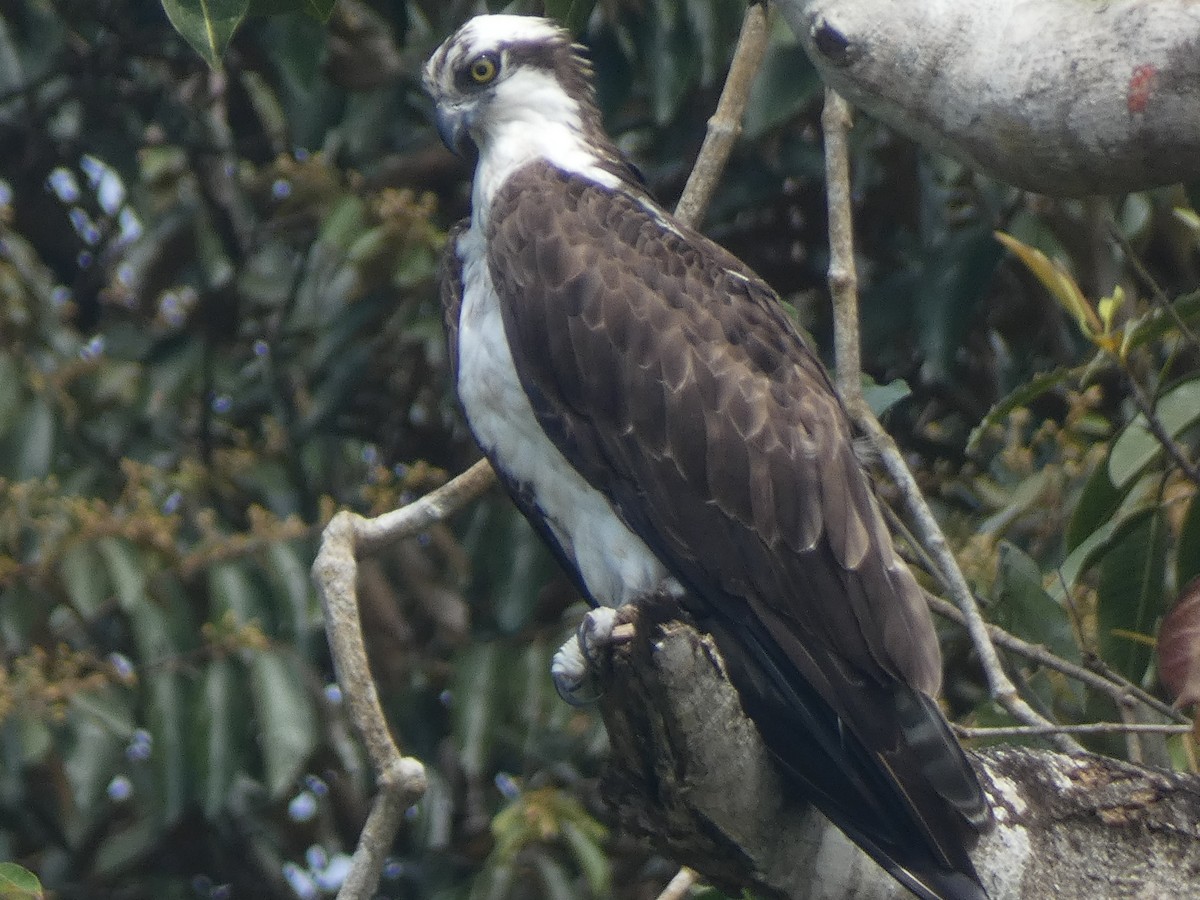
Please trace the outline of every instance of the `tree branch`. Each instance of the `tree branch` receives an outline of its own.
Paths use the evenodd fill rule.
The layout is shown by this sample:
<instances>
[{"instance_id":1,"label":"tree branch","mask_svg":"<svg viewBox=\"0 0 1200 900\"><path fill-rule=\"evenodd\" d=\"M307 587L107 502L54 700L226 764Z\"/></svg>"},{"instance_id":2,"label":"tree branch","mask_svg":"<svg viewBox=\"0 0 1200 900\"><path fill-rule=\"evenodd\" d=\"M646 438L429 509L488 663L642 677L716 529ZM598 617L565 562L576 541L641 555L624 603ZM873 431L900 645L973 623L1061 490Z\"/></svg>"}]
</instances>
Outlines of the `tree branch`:
<instances>
[{"instance_id":1,"label":"tree branch","mask_svg":"<svg viewBox=\"0 0 1200 900\"><path fill-rule=\"evenodd\" d=\"M617 650L604 677L601 707L613 749L601 791L624 828L647 836L662 851L734 894L746 885L763 897L801 899L852 896L859 900L912 898L814 809L788 792L754 726L746 719L711 639L680 621L663 621L636 607L624 607L621 616L634 621L635 638ZM1008 746L970 754L996 814L997 825L972 852L972 858L993 900L1044 900L1050 884L1058 897L1112 898L1189 896L1195 891L1194 872L1200 868L1200 777L1153 771L1089 754L1071 756Z\"/></svg>"},{"instance_id":2,"label":"tree branch","mask_svg":"<svg viewBox=\"0 0 1200 900\"><path fill-rule=\"evenodd\" d=\"M403 756L393 740L377 694L366 653L357 598L358 552L377 549L387 544L420 534L482 494L494 481L494 474L485 461L481 461L446 485L399 510L369 520L348 511L337 513L324 530L312 573L323 607L325 628L337 679L342 689L354 727L364 744L377 779L378 791L351 862L350 870L338 893L339 900L364 900L374 895L385 859L403 819L403 812L423 795L426 789L425 769L418 759Z\"/></svg>"},{"instance_id":3,"label":"tree branch","mask_svg":"<svg viewBox=\"0 0 1200 900\"><path fill-rule=\"evenodd\" d=\"M693 227L698 227L734 145L741 133L744 108L756 75L761 65L768 38L768 16L765 2L752 2L746 12L731 66L715 112L709 120L705 140L675 210L676 217Z\"/></svg>"},{"instance_id":4,"label":"tree branch","mask_svg":"<svg viewBox=\"0 0 1200 900\"><path fill-rule=\"evenodd\" d=\"M1192 0L1116 0L1102 4L1085 0L961 0L950 5L939 0L779 0L782 12L827 84L875 117L925 145L1025 189L1058 196L1129 192L1197 177L1200 173L1200 14Z\"/></svg>"}]
</instances>

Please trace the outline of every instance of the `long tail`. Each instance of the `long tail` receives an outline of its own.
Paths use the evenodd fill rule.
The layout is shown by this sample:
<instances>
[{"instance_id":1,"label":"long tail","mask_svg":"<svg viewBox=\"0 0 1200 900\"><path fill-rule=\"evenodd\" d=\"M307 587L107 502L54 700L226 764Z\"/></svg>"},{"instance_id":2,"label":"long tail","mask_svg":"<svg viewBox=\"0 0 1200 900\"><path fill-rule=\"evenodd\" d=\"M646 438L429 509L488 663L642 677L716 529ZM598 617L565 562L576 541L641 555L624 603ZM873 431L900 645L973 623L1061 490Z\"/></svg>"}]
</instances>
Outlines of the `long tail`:
<instances>
[{"instance_id":1,"label":"long tail","mask_svg":"<svg viewBox=\"0 0 1200 900\"><path fill-rule=\"evenodd\" d=\"M891 875L922 900L988 900L968 852L980 832L991 823L990 811L974 772L934 701L900 681L882 686L864 679L839 681L836 661L788 657L753 619L730 620L722 616L704 623L715 637L744 708L799 791ZM832 695L842 708L836 708L824 695Z\"/></svg>"}]
</instances>

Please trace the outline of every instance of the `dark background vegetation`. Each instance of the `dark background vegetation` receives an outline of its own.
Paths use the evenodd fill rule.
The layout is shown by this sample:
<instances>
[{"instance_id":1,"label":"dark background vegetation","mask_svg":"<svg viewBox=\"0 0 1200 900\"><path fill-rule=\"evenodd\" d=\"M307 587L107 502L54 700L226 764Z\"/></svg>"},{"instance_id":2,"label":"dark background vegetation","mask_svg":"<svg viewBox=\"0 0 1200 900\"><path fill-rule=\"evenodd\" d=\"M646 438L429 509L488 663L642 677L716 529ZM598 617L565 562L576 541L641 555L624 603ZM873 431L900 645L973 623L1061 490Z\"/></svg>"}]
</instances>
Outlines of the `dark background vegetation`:
<instances>
[{"instance_id":1,"label":"dark background vegetation","mask_svg":"<svg viewBox=\"0 0 1200 900\"><path fill-rule=\"evenodd\" d=\"M441 482L477 457L450 395L434 284L444 229L466 212L470 170L437 143L418 78L429 52L481 4L435 0L340 0L327 23L298 14L247 18L215 71L175 32L157 0L1 0L0 12L0 857L35 871L52 895L65 898L330 897L365 816L371 773L341 711L308 572L321 526L339 507L378 514ZM1195 329L1198 233L1183 189L1071 203L1025 195L926 154L867 120L852 135L867 368L906 396L887 415L995 621L1076 661L1098 660L1157 692L1152 637L1169 600L1200 567L1200 510L1195 486L1138 425L1131 383L1159 402L1163 424L1193 461L1200 400L1195 333L1153 311L1170 302ZM382 898L653 897L674 870L642 844L608 830L596 787L606 740L594 714L561 704L548 682L548 657L578 621L579 602L506 500L495 493L453 522L364 566L361 594L377 680L401 747L429 764L431 782L385 869ZM600 99L610 128L667 204L680 192L721 84L743 9L736 0L607 0L548 6L571 15L596 64ZM828 345L819 81L788 34L778 27L748 113L747 126L704 228L769 278L824 347ZM1124 284L1113 327L1139 335L1128 354L1106 354L993 239L999 228L1063 261L1092 303ZM1012 670L1034 704L1069 722L1120 718L1111 703L1060 677L1013 660ZM975 725L1005 721L987 700L965 637L947 625L948 698L954 714ZM1103 738L1092 748L1179 768L1193 765L1186 740ZM302 4L254 3L260 13Z\"/></svg>"}]
</instances>

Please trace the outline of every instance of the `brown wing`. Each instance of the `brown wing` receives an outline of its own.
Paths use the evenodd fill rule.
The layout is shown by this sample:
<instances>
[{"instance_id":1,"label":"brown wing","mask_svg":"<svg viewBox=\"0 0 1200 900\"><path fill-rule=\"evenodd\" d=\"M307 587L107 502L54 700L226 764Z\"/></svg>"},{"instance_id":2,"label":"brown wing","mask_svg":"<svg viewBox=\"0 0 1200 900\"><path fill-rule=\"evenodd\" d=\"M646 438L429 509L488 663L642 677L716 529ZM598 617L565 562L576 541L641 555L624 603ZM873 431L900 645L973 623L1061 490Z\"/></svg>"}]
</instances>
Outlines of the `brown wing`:
<instances>
[{"instance_id":1,"label":"brown wing","mask_svg":"<svg viewBox=\"0 0 1200 900\"><path fill-rule=\"evenodd\" d=\"M866 676L886 681L898 678L928 693L936 692L940 677L939 650L923 597L907 568L900 564L852 445L848 421L822 367L795 330L772 291L729 253L680 225L669 231L636 201L546 168L531 166L512 178L493 202L488 257L521 378L541 415L570 447L569 456L588 480L614 499L628 522L689 585L716 584L724 594L768 608L786 627L815 637ZM520 204L522 193L538 199Z\"/></svg>"},{"instance_id":2,"label":"brown wing","mask_svg":"<svg viewBox=\"0 0 1200 900\"><path fill-rule=\"evenodd\" d=\"M986 806L971 769L931 700L940 680L940 655L924 597L899 559L852 446L849 424L826 374L765 284L719 246L632 198L536 163L513 175L492 201L487 239L489 265L519 375L544 429L589 482L610 498L621 516L689 590L697 616L709 621L749 712L773 749L798 775L828 814L886 865L900 854L888 842L915 840L911 835L872 832L873 821L910 821L939 866L971 870L959 833L964 820L986 822Z\"/></svg>"}]
</instances>

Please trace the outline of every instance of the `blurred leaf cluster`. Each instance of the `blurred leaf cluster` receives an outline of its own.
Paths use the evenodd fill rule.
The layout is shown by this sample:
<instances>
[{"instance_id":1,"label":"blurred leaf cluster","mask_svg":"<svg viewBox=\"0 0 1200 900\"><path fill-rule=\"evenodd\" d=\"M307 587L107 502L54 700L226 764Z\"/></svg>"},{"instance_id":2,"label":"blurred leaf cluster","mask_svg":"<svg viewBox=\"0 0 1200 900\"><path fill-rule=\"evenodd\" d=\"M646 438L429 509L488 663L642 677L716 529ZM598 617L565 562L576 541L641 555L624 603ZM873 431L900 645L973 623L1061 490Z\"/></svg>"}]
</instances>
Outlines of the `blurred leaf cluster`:
<instances>
[{"instance_id":1,"label":"blurred leaf cluster","mask_svg":"<svg viewBox=\"0 0 1200 900\"><path fill-rule=\"evenodd\" d=\"M332 897L364 820L372 777L342 713L307 572L322 524L342 506L373 514L395 507L465 467L477 454L448 394L435 275L445 228L467 210L469 168L442 149L427 122L419 70L436 44L483 4L461 0L16 0L0 5L0 857L35 873L53 897ZM1028 197L922 153L866 120L853 133L867 357L889 420L954 535L993 620L1075 662L1110 668L1158 693L1152 640L1170 598L1200 567L1200 502L1178 459L1197 460L1197 233L1195 208L1179 190L1080 204ZM579 602L521 517L495 494L443 527L362 564L360 594L376 679L401 747L428 763L431 782L385 869L380 897L653 897L674 871L639 842L607 828L596 786L606 741L594 714L562 704L547 678L550 656L578 620ZM742 17L738 0L533 0L503 5L510 12L549 12L568 22L592 51L606 121L660 199L672 203L701 142ZM747 114L746 133L709 212L706 229L773 282L819 339L827 335L819 82L790 34L777 28ZM1029 695L1068 722L1120 714L1068 678L1013 660ZM961 717L995 723L964 638L947 628L950 702ZM1038 277L1004 254L995 230L1047 260ZM1151 744L1104 740L1102 749L1154 759Z\"/></svg>"},{"instance_id":2,"label":"blurred leaf cluster","mask_svg":"<svg viewBox=\"0 0 1200 900\"><path fill-rule=\"evenodd\" d=\"M1030 243L1004 233L998 237L1028 271L1028 285L1055 301L1072 351L1058 360L1064 364L1026 380L992 407L967 440L968 462L935 489L952 502L980 591L990 599L990 618L1016 636L1049 649L1063 659L1172 700L1183 692L1163 688L1155 652L1158 640L1174 644L1176 670L1164 682L1184 683L1200 674L1200 647L1185 648L1193 639L1191 616L1167 617L1173 601L1200 569L1200 476L1196 439L1200 434L1200 297L1180 288L1193 285L1200 236L1174 226L1195 216L1185 191L1173 189L1113 202L1061 203L1055 213L1090 218L1097 225L1084 260L1075 259L1050 229L1029 231ZM1030 698L1059 721L1123 721L1130 712L1119 703L1049 669L1022 665L1016 674ZM1114 734L1095 739L1093 749L1165 766L1196 767L1194 738L1122 737ZM1103 270L1111 280L1105 295L1090 300L1073 272L1089 271ZM994 707L977 707L978 720L992 724L1004 721ZM1167 247L1172 265L1155 272L1149 265ZM1138 204L1148 208L1142 215L1123 219L1121 213ZM1018 213L1009 221L1027 229L1031 221Z\"/></svg>"}]
</instances>

